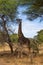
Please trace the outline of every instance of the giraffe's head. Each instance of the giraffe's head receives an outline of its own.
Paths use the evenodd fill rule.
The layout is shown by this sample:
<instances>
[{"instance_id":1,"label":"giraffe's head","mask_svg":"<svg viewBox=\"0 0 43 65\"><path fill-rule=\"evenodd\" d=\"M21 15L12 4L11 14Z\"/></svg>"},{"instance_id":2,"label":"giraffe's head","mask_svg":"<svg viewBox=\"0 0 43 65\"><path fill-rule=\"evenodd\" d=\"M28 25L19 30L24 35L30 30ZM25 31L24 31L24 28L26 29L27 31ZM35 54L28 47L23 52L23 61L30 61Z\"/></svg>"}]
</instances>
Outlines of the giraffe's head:
<instances>
[{"instance_id":1,"label":"giraffe's head","mask_svg":"<svg viewBox=\"0 0 43 65\"><path fill-rule=\"evenodd\" d=\"M21 23L22 19L17 19L15 20L19 23Z\"/></svg>"}]
</instances>

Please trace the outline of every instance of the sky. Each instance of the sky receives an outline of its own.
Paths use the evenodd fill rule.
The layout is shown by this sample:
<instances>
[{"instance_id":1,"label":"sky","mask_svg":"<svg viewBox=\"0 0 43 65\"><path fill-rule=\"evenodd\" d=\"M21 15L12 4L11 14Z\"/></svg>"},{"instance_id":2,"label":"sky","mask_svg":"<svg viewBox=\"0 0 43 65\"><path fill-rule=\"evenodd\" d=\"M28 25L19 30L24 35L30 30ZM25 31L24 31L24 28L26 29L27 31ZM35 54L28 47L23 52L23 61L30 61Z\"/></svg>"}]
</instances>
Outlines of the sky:
<instances>
[{"instance_id":1,"label":"sky","mask_svg":"<svg viewBox=\"0 0 43 65\"><path fill-rule=\"evenodd\" d=\"M25 37L32 38L39 33L36 33L41 30L42 28L43 30L43 20L42 22L38 22L40 21L40 18L38 18L33 21L27 20L27 16L22 13L24 11L29 7L26 6L19 6L17 10L18 11L17 18L23 19L22 20L22 31ZM16 27L15 32L18 33L18 25L15 25L15 29Z\"/></svg>"}]
</instances>

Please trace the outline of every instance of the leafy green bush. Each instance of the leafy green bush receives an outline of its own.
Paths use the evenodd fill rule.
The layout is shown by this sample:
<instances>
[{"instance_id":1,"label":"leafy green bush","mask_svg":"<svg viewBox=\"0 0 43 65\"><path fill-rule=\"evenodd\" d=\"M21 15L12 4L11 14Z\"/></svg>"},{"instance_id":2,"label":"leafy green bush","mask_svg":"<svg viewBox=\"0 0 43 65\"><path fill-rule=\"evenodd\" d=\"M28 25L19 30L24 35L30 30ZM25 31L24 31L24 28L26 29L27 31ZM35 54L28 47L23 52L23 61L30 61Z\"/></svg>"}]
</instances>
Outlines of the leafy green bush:
<instances>
[{"instance_id":1,"label":"leafy green bush","mask_svg":"<svg viewBox=\"0 0 43 65\"><path fill-rule=\"evenodd\" d=\"M11 40L13 43L17 43L18 41L18 35L17 34L14 34L10 35Z\"/></svg>"},{"instance_id":2,"label":"leafy green bush","mask_svg":"<svg viewBox=\"0 0 43 65\"><path fill-rule=\"evenodd\" d=\"M37 39L40 41L38 42L43 42L43 30L41 30L38 32Z\"/></svg>"}]
</instances>

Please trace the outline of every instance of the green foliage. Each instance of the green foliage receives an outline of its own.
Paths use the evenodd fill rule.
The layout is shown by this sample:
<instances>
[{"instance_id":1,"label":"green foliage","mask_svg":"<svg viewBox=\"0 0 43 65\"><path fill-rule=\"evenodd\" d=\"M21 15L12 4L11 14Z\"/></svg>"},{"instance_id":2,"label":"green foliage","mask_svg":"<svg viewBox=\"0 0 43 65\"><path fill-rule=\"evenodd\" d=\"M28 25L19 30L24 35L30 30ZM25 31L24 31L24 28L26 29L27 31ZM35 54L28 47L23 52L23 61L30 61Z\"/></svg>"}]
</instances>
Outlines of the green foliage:
<instances>
[{"instance_id":1,"label":"green foliage","mask_svg":"<svg viewBox=\"0 0 43 65\"><path fill-rule=\"evenodd\" d=\"M23 4L21 5L26 4L27 4L31 2L33 0L19 0L20 3L18 4Z\"/></svg>"},{"instance_id":2,"label":"green foliage","mask_svg":"<svg viewBox=\"0 0 43 65\"><path fill-rule=\"evenodd\" d=\"M11 17L12 18L16 16L16 12L17 6L21 4L26 4L24 5L28 4L30 5L30 8L27 9L25 13L26 14L28 19L31 20L33 20L38 17L42 15L43 15L43 0L39 1L41 0L0 0L0 14L4 14ZM29 4L29 3L30 3L31 4Z\"/></svg>"},{"instance_id":3,"label":"green foliage","mask_svg":"<svg viewBox=\"0 0 43 65\"><path fill-rule=\"evenodd\" d=\"M37 39L40 41L38 42L43 42L43 30L42 30L38 32Z\"/></svg>"},{"instance_id":4,"label":"green foliage","mask_svg":"<svg viewBox=\"0 0 43 65\"><path fill-rule=\"evenodd\" d=\"M38 45L39 45L37 41L38 40L36 40L32 38L30 38L30 45L33 50L37 52L38 52Z\"/></svg>"},{"instance_id":5,"label":"green foliage","mask_svg":"<svg viewBox=\"0 0 43 65\"><path fill-rule=\"evenodd\" d=\"M14 18L12 17L16 15L14 15L15 13L17 8L18 2L15 0L0 0L0 14L3 14L8 16L12 18Z\"/></svg>"},{"instance_id":6,"label":"green foliage","mask_svg":"<svg viewBox=\"0 0 43 65\"><path fill-rule=\"evenodd\" d=\"M40 0L31 0L29 1L29 0L26 0L27 2L30 2L31 4L29 4L30 5L30 7L28 7L28 9L23 13L27 15L27 17L29 20L33 20L36 19L37 17L42 17L43 14L43 0L40 1ZM25 1L23 0L25 2ZM26 4L26 3L25 4Z\"/></svg>"},{"instance_id":7,"label":"green foliage","mask_svg":"<svg viewBox=\"0 0 43 65\"><path fill-rule=\"evenodd\" d=\"M14 43L18 43L18 35L16 34L12 34L11 36L10 34L11 41Z\"/></svg>"}]
</instances>

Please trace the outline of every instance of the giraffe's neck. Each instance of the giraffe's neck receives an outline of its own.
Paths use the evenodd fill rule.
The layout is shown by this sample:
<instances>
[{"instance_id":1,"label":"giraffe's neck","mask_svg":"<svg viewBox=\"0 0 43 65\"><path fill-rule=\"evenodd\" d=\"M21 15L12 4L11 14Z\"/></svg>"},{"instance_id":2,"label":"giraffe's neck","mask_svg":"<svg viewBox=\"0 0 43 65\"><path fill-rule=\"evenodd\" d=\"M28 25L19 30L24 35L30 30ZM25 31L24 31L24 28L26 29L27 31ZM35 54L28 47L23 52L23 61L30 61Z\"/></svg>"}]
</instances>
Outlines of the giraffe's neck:
<instances>
[{"instance_id":1,"label":"giraffe's neck","mask_svg":"<svg viewBox=\"0 0 43 65\"><path fill-rule=\"evenodd\" d=\"M19 23L18 35L20 37L22 37L23 33L22 32L22 22Z\"/></svg>"}]
</instances>

